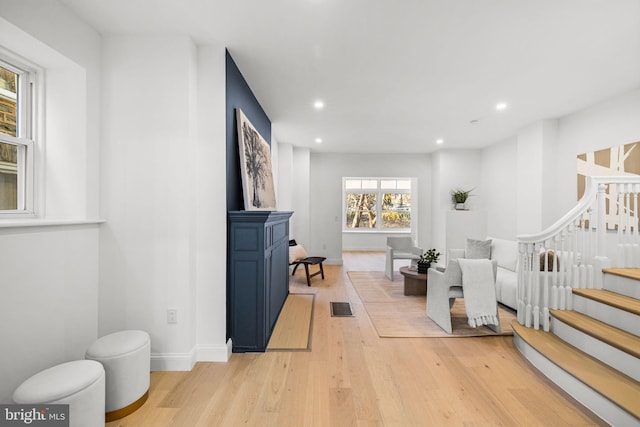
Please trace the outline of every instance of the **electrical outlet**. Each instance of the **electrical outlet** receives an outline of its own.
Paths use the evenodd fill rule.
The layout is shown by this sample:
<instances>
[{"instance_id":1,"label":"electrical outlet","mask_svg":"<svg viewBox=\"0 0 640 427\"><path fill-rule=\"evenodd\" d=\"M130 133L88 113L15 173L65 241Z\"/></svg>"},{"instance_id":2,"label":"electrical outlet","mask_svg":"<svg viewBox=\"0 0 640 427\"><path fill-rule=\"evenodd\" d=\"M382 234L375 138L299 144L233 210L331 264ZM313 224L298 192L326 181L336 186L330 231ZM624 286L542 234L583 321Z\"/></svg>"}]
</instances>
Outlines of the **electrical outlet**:
<instances>
[{"instance_id":1,"label":"electrical outlet","mask_svg":"<svg viewBox=\"0 0 640 427\"><path fill-rule=\"evenodd\" d=\"M177 324L178 322L178 310L175 308L171 308L167 309L167 323L170 324Z\"/></svg>"}]
</instances>

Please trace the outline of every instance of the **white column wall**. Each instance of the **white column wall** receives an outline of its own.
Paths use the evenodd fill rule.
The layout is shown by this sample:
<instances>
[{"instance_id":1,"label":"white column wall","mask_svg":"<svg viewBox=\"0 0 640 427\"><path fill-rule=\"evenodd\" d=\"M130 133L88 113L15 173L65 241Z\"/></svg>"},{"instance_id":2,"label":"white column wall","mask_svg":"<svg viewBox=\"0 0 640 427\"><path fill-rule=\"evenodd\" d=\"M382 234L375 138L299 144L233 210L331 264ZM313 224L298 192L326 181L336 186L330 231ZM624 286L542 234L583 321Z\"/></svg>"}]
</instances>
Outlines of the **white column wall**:
<instances>
[{"instance_id":1,"label":"white column wall","mask_svg":"<svg viewBox=\"0 0 640 427\"><path fill-rule=\"evenodd\" d=\"M518 172L517 153L517 139L515 138L482 149L482 186L485 190L483 194L484 205L487 211L487 234L494 237L514 240L517 233L517 199L518 189L516 176Z\"/></svg>"},{"instance_id":2,"label":"white column wall","mask_svg":"<svg viewBox=\"0 0 640 427\"><path fill-rule=\"evenodd\" d=\"M435 183L432 194L433 219L432 223L434 239L432 246L444 253L446 246L446 211L453 209L450 192L454 189L460 188L466 190L473 190L473 196L468 199L467 206L470 210L484 209L483 198L484 190L481 185L481 150L449 150L443 149L434 154L434 173L438 178L432 178Z\"/></svg>"},{"instance_id":3,"label":"white column wall","mask_svg":"<svg viewBox=\"0 0 640 427\"><path fill-rule=\"evenodd\" d=\"M311 239L310 232L310 204L313 191L310 185L310 150L307 148L294 147L292 152L293 178L291 185L292 193L292 209L294 212L291 223L290 236L295 239L306 248Z\"/></svg>"},{"instance_id":4,"label":"white column wall","mask_svg":"<svg viewBox=\"0 0 640 427\"><path fill-rule=\"evenodd\" d=\"M101 232L101 258L100 333L106 333L121 329L136 328L148 331L152 339L152 369L189 370L196 359L196 323L199 318L208 357L217 352L227 354L224 336L225 278L220 274L226 263L225 251L226 219L211 203L220 203L226 190L224 175L224 97L223 58L217 49L203 52L200 63L193 41L183 36L106 36L103 45L103 86L104 90L102 171L103 193L103 215L107 222ZM178 324L168 324L165 317L168 308L178 309ZM205 73L198 88L197 71ZM196 289L213 299L200 298ZM219 322L207 327L208 319ZM176 90L174 82L180 82L181 90ZM203 123L204 117L214 124Z\"/></svg>"},{"instance_id":5,"label":"white column wall","mask_svg":"<svg viewBox=\"0 0 640 427\"><path fill-rule=\"evenodd\" d=\"M277 169L274 163L274 171L277 170L278 179L276 189L276 193L278 210L289 211L293 210L293 188L292 190L294 177L293 168L293 147L291 144L281 143L277 143L278 149L277 164L278 162ZM294 221L295 223L295 218L291 216L290 223L290 228ZM272 147L274 143L273 136L272 137Z\"/></svg>"},{"instance_id":6,"label":"white column wall","mask_svg":"<svg viewBox=\"0 0 640 427\"><path fill-rule=\"evenodd\" d=\"M554 218L548 207L556 202L554 185L557 180L555 172L556 146L556 120L545 120L533 124L521 130L517 136L517 162L518 166L517 173L517 234L528 234L540 232L560 217ZM573 168L575 172L575 159Z\"/></svg>"},{"instance_id":7,"label":"white column wall","mask_svg":"<svg viewBox=\"0 0 640 427\"><path fill-rule=\"evenodd\" d=\"M555 214L554 210L548 208L549 205L554 206L558 203L557 188L557 128L558 120L543 120L542 125L543 138L542 147L543 151L542 156L542 175L540 179L542 183L542 188L541 207L542 211L541 215L542 225L541 230L548 227L561 218Z\"/></svg>"},{"instance_id":8,"label":"white column wall","mask_svg":"<svg viewBox=\"0 0 640 427\"><path fill-rule=\"evenodd\" d=\"M517 234L529 234L541 231L542 221L542 209L540 205L542 201L542 154L543 150L542 146L543 138L541 121L519 132L517 138L517 162L518 166L517 177L517 207L516 211L517 223Z\"/></svg>"},{"instance_id":9,"label":"white column wall","mask_svg":"<svg viewBox=\"0 0 640 427\"><path fill-rule=\"evenodd\" d=\"M196 325L197 361L227 361L230 355L230 349L226 343L226 239L219 236L226 236L226 211L220 207L224 204L226 187L226 171L225 158L226 154L225 101L225 50L223 46L205 46L198 48L197 89L197 120L196 153L197 165L195 210L196 214L196 288L194 296L196 300Z\"/></svg>"}]
</instances>

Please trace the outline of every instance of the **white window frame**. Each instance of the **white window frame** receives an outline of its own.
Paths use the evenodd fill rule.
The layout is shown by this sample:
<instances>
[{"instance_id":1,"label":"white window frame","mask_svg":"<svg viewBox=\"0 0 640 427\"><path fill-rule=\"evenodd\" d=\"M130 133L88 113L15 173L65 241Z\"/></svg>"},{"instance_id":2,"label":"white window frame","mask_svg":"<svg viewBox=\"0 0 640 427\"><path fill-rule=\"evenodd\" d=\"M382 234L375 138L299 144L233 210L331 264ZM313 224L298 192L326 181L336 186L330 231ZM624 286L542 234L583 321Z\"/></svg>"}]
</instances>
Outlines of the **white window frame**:
<instances>
[{"instance_id":1,"label":"white window frame","mask_svg":"<svg viewBox=\"0 0 640 427\"><path fill-rule=\"evenodd\" d=\"M417 206L414 206L415 195L417 194L417 178L413 177L343 177L342 182L342 228L343 232L352 233L408 233L413 232L414 226L414 219L417 212ZM382 200L385 193L411 194L411 199L412 203L411 210L411 226L408 228L401 228L397 229L391 228L382 228L382 221L377 221L375 228L349 228L347 225L347 212L346 195L355 191L346 189L348 180L377 181L376 189L361 189L360 192L376 193L376 211L378 215L382 215ZM389 189L381 187L381 181L388 181L386 180L411 181L411 189Z\"/></svg>"},{"instance_id":2,"label":"white window frame","mask_svg":"<svg viewBox=\"0 0 640 427\"><path fill-rule=\"evenodd\" d=\"M18 146L17 195L17 210L0 210L0 219L35 217L35 186L36 178L35 163L36 139L38 118L36 114L37 101L36 96L39 91L37 87L39 71L33 66L0 47L0 66L19 75L19 83L16 96L17 100L16 122L17 138L0 132L0 142L12 145Z\"/></svg>"}]
</instances>

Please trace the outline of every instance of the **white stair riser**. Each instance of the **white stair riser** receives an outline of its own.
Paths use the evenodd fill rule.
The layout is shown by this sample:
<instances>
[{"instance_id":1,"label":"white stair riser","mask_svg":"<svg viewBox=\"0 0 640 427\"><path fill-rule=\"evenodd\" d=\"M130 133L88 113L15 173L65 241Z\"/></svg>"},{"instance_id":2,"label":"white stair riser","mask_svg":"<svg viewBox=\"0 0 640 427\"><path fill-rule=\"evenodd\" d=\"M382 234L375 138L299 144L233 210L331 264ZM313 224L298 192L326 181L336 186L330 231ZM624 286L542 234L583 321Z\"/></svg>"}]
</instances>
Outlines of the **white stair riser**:
<instances>
[{"instance_id":1,"label":"white stair riser","mask_svg":"<svg viewBox=\"0 0 640 427\"><path fill-rule=\"evenodd\" d=\"M618 293L619 294L628 296L633 298L640 299L640 283L638 280L620 276L612 274L605 274L604 277L603 289Z\"/></svg>"},{"instance_id":2,"label":"white stair riser","mask_svg":"<svg viewBox=\"0 0 640 427\"><path fill-rule=\"evenodd\" d=\"M514 338L514 343L523 356L548 378L606 422L613 426L638 426L638 419L613 403L609 400L562 369L545 357L532 347L515 333Z\"/></svg>"},{"instance_id":3,"label":"white stair riser","mask_svg":"<svg viewBox=\"0 0 640 427\"><path fill-rule=\"evenodd\" d=\"M572 327L556 318L552 317L551 329L554 334L566 342L597 359L640 382L640 359L635 357Z\"/></svg>"},{"instance_id":4,"label":"white stair riser","mask_svg":"<svg viewBox=\"0 0 640 427\"><path fill-rule=\"evenodd\" d=\"M640 316L600 303L591 299L573 294L573 309L581 313L638 336L640 336Z\"/></svg>"}]
</instances>

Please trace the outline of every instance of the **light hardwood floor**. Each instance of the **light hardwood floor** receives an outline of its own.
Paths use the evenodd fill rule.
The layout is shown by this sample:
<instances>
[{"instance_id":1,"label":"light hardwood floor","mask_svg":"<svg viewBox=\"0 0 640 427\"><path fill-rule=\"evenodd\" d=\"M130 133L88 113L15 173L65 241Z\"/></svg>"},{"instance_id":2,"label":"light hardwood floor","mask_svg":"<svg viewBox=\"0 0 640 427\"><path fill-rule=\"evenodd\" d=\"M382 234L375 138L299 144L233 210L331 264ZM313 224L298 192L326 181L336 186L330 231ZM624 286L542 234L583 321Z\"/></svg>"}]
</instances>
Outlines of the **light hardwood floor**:
<instances>
[{"instance_id":1,"label":"light hardwood floor","mask_svg":"<svg viewBox=\"0 0 640 427\"><path fill-rule=\"evenodd\" d=\"M347 276L347 270L384 270L384 255L380 253L345 253L345 266L325 266L326 279L312 278L312 287L307 287L303 272L291 279L290 292L316 293L314 312L311 351L273 352L258 354L233 354L228 363L197 363L192 372L152 372L149 400L137 412L106 426L239 426L363 426L367 425L402 426L570 426L606 425L532 368L514 347L513 337L465 338L379 338L368 319L367 314ZM330 317L329 301L350 301L355 314L354 318Z\"/></svg>"}]
</instances>

